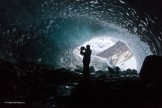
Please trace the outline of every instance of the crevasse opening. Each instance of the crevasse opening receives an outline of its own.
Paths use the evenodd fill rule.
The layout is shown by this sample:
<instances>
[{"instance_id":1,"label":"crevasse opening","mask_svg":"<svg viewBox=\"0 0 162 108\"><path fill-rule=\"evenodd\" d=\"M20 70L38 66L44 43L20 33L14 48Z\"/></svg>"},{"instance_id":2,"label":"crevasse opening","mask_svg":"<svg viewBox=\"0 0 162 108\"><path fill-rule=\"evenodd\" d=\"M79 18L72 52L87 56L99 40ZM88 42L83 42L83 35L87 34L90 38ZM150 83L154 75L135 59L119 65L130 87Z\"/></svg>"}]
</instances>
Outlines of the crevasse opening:
<instances>
[{"instance_id":1,"label":"crevasse opening","mask_svg":"<svg viewBox=\"0 0 162 108\"><path fill-rule=\"evenodd\" d=\"M83 58L80 54L80 47L83 46L90 45L91 47L92 53L91 58L91 62L90 66L93 66L95 70L95 71L102 70L106 71L108 70L108 66L113 68L118 67L122 70L130 69L134 69L137 70L137 67L136 60L133 54L129 48L128 49L127 45L119 40L113 38L106 36L108 37L101 37L103 36L94 38L80 46L75 49L74 50L73 52L78 61L76 62L78 62L77 66L71 64L69 67L73 68L82 67L82 58Z\"/></svg>"}]
</instances>

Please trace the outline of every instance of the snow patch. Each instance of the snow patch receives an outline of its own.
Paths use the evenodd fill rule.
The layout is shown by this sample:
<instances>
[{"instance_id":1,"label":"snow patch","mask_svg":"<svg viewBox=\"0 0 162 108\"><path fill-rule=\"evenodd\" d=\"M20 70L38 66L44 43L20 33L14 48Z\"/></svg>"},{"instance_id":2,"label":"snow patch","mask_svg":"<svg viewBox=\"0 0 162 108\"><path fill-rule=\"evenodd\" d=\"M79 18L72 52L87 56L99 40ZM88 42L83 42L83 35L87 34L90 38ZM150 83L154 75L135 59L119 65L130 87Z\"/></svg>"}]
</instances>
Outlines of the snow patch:
<instances>
[{"instance_id":1,"label":"snow patch","mask_svg":"<svg viewBox=\"0 0 162 108\"><path fill-rule=\"evenodd\" d=\"M122 69L120 70L133 69L137 69L137 66L135 57L134 56L132 57L126 61L122 62L121 62L117 64L116 65Z\"/></svg>"}]
</instances>

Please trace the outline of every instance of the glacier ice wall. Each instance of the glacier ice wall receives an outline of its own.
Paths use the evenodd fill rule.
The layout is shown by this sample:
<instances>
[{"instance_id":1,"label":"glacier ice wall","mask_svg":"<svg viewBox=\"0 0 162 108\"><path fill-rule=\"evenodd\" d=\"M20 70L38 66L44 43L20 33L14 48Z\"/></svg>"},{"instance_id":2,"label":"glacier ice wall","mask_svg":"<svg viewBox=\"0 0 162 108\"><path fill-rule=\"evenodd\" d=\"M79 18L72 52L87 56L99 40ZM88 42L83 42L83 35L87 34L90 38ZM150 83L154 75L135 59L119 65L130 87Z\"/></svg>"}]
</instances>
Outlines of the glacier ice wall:
<instances>
[{"instance_id":1,"label":"glacier ice wall","mask_svg":"<svg viewBox=\"0 0 162 108\"><path fill-rule=\"evenodd\" d=\"M0 6L0 48L0 57L7 60L14 61L25 61L43 63L47 64L51 64L57 67L64 67L65 65L75 61L75 57L73 54L73 50L87 41L95 37L105 35L117 38L127 44L135 56L138 64L138 68L139 70L144 59L147 55L161 55L161 34L162 36L161 28L157 24L152 17L146 13L140 14L125 2L121 0L15 0L2 0Z\"/></svg>"}]
</instances>

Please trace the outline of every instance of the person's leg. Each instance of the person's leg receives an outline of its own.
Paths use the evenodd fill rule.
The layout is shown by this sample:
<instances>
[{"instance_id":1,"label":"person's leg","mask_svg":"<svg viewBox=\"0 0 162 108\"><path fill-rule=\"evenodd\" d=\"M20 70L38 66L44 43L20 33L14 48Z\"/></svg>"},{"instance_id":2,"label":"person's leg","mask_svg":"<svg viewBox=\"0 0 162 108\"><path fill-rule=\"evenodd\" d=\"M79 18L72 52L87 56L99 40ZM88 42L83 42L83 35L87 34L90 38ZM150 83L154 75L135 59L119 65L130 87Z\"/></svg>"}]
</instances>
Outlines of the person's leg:
<instances>
[{"instance_id":1,"label":"person's leg","mask_svg":"<svg viewBox=\"0 0 162 108\"><path fill-rule=\"evenodd\" d=\"M84 68L83 73L85 81L86 80L90 80L90 76L89 67L89 63L84 63Z\"/></svg>"}]
</instances>

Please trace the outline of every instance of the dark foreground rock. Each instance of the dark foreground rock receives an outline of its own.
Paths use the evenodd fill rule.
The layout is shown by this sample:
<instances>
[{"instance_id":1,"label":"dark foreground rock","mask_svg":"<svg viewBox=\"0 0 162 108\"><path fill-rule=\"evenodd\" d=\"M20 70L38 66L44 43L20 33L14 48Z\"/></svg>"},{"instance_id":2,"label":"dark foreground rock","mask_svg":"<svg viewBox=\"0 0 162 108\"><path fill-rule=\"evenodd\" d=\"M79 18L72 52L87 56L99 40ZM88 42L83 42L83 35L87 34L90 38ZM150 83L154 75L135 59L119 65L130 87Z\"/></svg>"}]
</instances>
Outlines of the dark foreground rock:
<instances>
[{"instance_id":1,"label":"dark foreground rock","mask_svg":"<svg viewBox=\"0 0 162 108\"><path fill-rule=\"evenodd\" d=\"M0 61L0 107L3 108L63 108L120 108L158 108L162 106L162 84L160 83L160 79L156 80L153 79L149 80L150 74L146 78L147 74L145 72L148 69L144 69L145 65L141 71L145 70L141 74L141 79L132 77L131 78L115 76L111 77L106 75L102 75L103 77L97 75L93 75L92 80L88 81L83 81L83 77L80 73L74 72L64 68L59 69L55 69L53 66L49 66L40 64L28 63L11 63L1 60Z\"/></svg>"}]
</instances>

